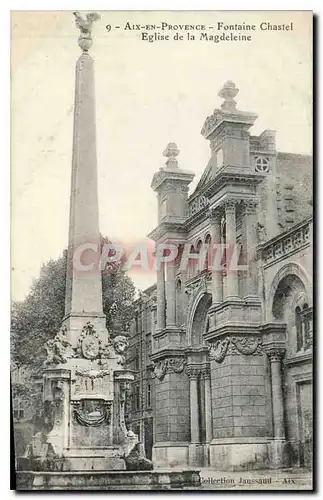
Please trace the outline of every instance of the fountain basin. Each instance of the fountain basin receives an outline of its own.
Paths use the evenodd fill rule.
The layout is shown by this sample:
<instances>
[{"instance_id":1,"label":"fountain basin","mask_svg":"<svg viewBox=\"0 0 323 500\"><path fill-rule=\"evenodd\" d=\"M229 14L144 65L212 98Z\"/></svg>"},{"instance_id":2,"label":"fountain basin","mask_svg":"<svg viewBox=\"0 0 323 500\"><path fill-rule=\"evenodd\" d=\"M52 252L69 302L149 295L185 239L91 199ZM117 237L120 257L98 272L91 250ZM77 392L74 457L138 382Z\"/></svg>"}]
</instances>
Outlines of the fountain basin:
<instances>
[{"instance_id":1,"label":"fountain basin","mask_svg":"<svg viewBox=\"0 0 323 500\"><path fill-rule=\"evenodd\" d=\"M200 471L195 469L159 469L150 471L82 471L51 472L17 471L16 476L17 483L16 488L19 491L43 490L41 491L56 490L74 491L77 490L110 490L114 491L119 490L127 491L140 490L172 490L199 489L201 485L200 478Z\"/></svg>"}]
</instances>

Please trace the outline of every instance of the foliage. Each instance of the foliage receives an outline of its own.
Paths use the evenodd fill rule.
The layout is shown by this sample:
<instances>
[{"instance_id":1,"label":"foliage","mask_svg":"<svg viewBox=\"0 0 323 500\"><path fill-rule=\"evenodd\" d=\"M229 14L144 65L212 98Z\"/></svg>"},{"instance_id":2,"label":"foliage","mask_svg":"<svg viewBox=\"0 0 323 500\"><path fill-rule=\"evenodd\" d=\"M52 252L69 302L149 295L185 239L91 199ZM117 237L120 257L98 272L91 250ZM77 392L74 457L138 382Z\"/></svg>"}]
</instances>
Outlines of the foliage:
<instances>
[{"instance_id":1,"label":"foliage","mask_svg":"<svg viewBox=\"0 0 323 500\"><path fill-rule=\"evenodd\" d=\"M22 302L13 302L11 314L11 357L13 362L31 367L36 372L41 368L45 355L43 347L48 340L54 337L60 327L64 315L66 278L67 250L56 260L51 260L42 266L39 278L35 280L29 293ZM112 337L121 332L126 333L134 311L134 302L135 288L133 283L123 269L122 262L109 267L102 272L103 309L107 319L106 321L107 327ZM108 242L107 238L102 238L102 244Z\"/></svg>"}]
</instances>

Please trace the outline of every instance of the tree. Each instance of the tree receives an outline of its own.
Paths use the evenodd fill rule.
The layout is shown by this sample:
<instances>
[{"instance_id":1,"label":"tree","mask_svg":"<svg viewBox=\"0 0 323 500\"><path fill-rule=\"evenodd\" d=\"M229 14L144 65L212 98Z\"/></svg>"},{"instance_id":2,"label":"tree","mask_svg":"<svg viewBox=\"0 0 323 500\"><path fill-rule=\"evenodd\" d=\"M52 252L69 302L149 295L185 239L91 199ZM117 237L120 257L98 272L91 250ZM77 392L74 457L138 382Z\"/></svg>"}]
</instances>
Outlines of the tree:
<instances>
[{"instance_id":1,"label":"tree","mask_svg":"<svg viewBox=\"0 0 323 500\"><path fill-rule=\"evenodd\" d=\"M12 303L11 322L11 337L12 361L19 364L27 365L37 371L41 368L44 358L44 345L49 339L53 338L59 329L64 315L66 278L67 250L56 261L51 260L42 266L39 278L35 280L28 295L23 301ZM106 325L112 337L117 334L127 332L132 317L134 313L134 304L135 288L132 281L125 272L121 261L102 272L103 309L106 316ZM108 242L107 238L102 238L102 244Z\"/></svg>"}]
</instances>

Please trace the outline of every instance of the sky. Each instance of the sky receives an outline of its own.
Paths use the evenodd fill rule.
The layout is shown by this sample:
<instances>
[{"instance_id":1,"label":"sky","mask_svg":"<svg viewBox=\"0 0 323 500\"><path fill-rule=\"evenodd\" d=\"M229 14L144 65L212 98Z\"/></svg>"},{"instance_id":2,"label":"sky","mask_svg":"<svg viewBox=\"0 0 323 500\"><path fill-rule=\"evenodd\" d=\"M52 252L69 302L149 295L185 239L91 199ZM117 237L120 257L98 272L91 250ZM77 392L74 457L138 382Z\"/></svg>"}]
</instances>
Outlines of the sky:
<instances>
[{"instance_id":1,"label":"sky","mask_svg":"<svg viewBox=\"0 0 323 500\"><path fill-rule=\"evenodd\" d=\"M311 13L291 11L281 12L205 12L100 12L101 18L93 28L94 45L91 53L95 60L100 229L103 235L129 242L142 242L157 223L157 199L150 186L153 174L166 163L162 153L169 141L175 141L180 149L179 166L197 173L191 189L195 186L210 157L209 143L199 134L204 121L222 102L217 94L225 80L233 80L240 90L236 99L240 110L256 112L259 117L251 132L257 135L265 129L277 129L277 147L280 151L311 154L312 132L312 66ZM56 259L67 245L72 147L75 64L80 52L77 42L78 32L71 12L24 12L12 12L11 43L11 234L12 298L21 301L28 292L33 280L38 277L41 265L51 258ZM245 22L259 26L262 21L276 24L293 23L293 31L255 31L251 42L173 41L148 42L141 40L140 32L123 29L127 21L133 24L169 22L210 25L220 21L230 24ZM135 273L132 277L137 287L145 288L155 281L155 275ZM120 29L105 30L106 24L121 25Z\"/></svg>"}]
</instances>

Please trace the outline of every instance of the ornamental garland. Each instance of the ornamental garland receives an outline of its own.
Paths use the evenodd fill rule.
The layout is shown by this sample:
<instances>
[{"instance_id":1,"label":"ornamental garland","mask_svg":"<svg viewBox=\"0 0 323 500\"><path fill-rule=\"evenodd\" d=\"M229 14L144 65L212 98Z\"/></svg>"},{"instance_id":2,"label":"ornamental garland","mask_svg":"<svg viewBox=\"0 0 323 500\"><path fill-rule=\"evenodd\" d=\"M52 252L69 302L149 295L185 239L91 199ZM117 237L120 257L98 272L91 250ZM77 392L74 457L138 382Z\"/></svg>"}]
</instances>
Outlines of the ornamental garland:
<instances>
[{"instance_id":1,"label":"ornamental garland","mask_svg":"<svg viewBox=\"0 0 323 500\"><path fill-rule=\"evenodd\" d=\"M226 355L236 355L240 354L247 355L263 355L263 351L261 342L261 338L239 337L228 337L223 340L218 341L213 345L210 346L209 355L210 359L220 363L225 359Z\"/></svg>"},{"instance_id":2,"label":"ornamental garland","mask_svg":"<svg viewBox=\"0 0 323 500\"><path fill-rule=\"evenodd\" d=\"M167 358L158 362L158 363L154 364L154 373L156 377L161 381L164 377L167 371L170 372L179 373L183 372L186 362L186 360L182 357L175 357L173 358Z\"/></svg>"}]
</instances>

